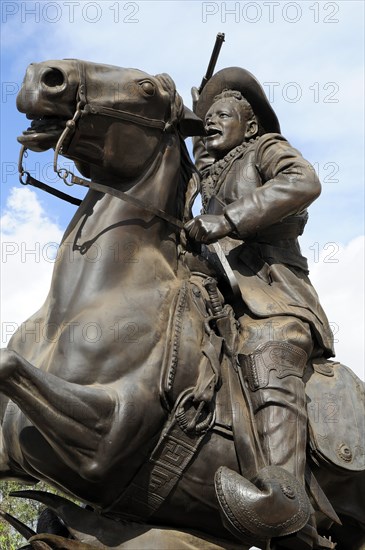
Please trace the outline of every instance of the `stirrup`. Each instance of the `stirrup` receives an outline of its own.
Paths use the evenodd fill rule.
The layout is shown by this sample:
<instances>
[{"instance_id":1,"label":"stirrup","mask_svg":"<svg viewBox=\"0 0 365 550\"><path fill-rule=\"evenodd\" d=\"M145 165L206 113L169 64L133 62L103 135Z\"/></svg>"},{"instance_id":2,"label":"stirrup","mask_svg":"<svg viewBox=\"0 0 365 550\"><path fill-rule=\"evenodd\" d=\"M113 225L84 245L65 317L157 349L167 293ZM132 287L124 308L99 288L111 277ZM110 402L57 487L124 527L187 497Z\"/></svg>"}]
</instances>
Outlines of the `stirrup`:
<instances>
[{"instance_id":1,"label":"stirrup","mask_svg":"<svg viewBox=\"0 0 365 550\"><path fill-rule=\"evenodd\" d=\"M281 467L275 466L269 466L260 470L251 482L227 467L222 467L217 470L215 477L215 487L225 526L229 531L242 540L268 540L274 537L286 536L298 531L306 525L310 516L311 506L304 488L296 478Z\"/></svg>"}]
</instances>

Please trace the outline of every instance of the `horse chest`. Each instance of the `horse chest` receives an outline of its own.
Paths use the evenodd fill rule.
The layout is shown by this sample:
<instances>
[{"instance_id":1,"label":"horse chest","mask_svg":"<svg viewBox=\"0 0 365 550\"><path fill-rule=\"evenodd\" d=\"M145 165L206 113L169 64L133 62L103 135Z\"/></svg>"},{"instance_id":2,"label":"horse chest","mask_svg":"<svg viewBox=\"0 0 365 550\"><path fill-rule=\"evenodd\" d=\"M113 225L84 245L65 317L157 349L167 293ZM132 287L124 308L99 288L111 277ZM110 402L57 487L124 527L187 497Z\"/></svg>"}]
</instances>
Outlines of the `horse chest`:
<instances>
[{"instance_id":1,"label":"horse chest","mask_svg":"<svg viewBox=\"0 0 365 550\"><path fill-rule=\"evenodd\" d=\"M41 310L27 322L27 326L37 330L19 345L25 358L34 364L70 380L91 383L96 381L114 380L121 368L121 357L124 365L134 365L154 361L158 346L164 337L164 324L170 304L170 295L177 282L174 266L164 249L176 245L167 239L165 245L161 245L161 228L157 222L147 227L145 220L125 214L122 201L105 197L98 200L92 200L72 223L59 250L49 295Z\"/></svg>"}]
</instances>

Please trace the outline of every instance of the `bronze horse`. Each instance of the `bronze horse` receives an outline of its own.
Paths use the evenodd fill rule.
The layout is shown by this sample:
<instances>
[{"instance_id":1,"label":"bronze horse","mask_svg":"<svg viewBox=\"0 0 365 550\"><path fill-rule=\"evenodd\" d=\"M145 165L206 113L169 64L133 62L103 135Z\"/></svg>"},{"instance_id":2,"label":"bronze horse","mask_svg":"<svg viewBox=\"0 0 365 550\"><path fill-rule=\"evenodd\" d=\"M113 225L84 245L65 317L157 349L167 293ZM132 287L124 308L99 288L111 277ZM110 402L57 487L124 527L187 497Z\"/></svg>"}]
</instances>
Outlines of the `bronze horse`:
<instances>
[{"instance_id":1,"label":"bronze horse","mask_svg":"<svg viewBox=\"0 0 365 550\"><path fill-rule=\"evenodd\" d=\"M115 521L115 539L94 537L109 547L127 548L121 521L128 519L182 531L191 530L219 548L243 548L224 525L216 493L213 474L223 465L251 480L256 473L252 429L244 400L238 404L241 423L247 422L247 437L242 437L247 463L238 460L232 434L233 404L227 405L231 358L219 337L210 328L212 297L206 289L206 276L196 272L192 279L180 242L180 225L170 221L190 215L186 205L193 170L181 134L193 135L198 121L189 120L171 78L166 75L151 76L141 71L70 60L31 64L17 100L18 107L33 123L18 140L28 149L41 152L52 147L75 161L82 174L102 186L90 189L74 216L62 240L48 296L43 306L21 326L1 355L0 386L2 404L1 475L32 481L43 479L89 505L110 536L110 522ZM130 490L155 448L178 401L182 415L193 409L200 387L202 408L193 412L205 427L189 463L164 501L149 516ZM364 539L357 471L345 470L342 474L313 464L318 480L326 487L336 512L358 530L351 549L358 550ZM101 189L119 190L141 202L132 203ZM338 526L335 539L346 544L347 530ZM225 367L226 374L213 370L217 358ZM323 520L323 534L329 534L327 521ZM88 515L80 509L73 517ZM81 529L71 524L74 536ZM153 212L157 209L165 214L165 218ZM249 542L262 544L262 537ZM212 413L213 403L220 412ZM84 529L89 520L81 521Z\"/></svg>"}]
</instances>

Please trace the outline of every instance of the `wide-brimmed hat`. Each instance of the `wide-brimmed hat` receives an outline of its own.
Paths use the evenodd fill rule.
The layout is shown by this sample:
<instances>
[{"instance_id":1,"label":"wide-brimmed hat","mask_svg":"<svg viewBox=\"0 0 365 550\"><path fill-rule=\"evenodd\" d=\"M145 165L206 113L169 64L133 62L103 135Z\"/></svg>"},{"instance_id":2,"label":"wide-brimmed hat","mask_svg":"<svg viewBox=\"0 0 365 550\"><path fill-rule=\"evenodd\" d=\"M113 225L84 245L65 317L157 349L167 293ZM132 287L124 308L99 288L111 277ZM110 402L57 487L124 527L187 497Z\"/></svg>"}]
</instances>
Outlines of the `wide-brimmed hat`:
<instances>
[{"instance_id":1,"label":"wide-brimmed hat","mask_svg":"<svg viewBox=\"0 0 365 550\"><path fill-rule=\"evenodd\" d=\"M212 76L203 89L198 100L195 111L200 118L204 120L207 112L213 103L216 96L225 90L234 90L239 91L250 104L257 118L259 123L266 133L280 133L280 125L277 117L262 87L255 77L248 71L242 68L236 67L230 67L221 70Z\"/></svg>"}]
</instances>

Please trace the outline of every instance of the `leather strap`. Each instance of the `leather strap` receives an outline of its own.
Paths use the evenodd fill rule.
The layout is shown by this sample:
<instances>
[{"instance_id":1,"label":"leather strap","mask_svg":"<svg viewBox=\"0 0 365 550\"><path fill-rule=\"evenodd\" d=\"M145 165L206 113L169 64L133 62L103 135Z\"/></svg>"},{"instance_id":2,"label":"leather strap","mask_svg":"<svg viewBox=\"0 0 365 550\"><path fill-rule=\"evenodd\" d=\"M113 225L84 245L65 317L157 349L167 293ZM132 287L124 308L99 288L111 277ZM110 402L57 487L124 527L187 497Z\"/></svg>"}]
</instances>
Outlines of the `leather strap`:
<instances>
[{"instance_id":1,"label":"leather strap","mask_svg":"<svg viewBox=\"0 0 365 550\"><path fill-rule=\"evenodd\" d=\"M108 186L89 180L71 174L71 181L70 185L76 184L113 196L131 204L136 207L151 213L161 218L178 228L183 230L184 222L149 203L141 200L116 188ZM215 255L222 267L232 288L233 292L236 296L240 296L240 291L238 283L233 271L230 266L227 260L219 242L208 245L209 250ZM79 206L83 202L79 199L57 190L35 179L27 172L23 171L22 175L26 174L26 181L21 183L25 185L30 185L34 186L75 205Z\"/></svg>"},{"instance_id":2,"label":"leather strap","mask_svg":"<svg viewBox=\"0 0 365 550\"><path fill-rule=\"evenodd\" d=\"M233 293L236 298L241 298L241 291L238 282L234 273L219 242L218 241L207 245L208 250L215 255L219 262L225 274L232 289Z\"/></svg>"},{"instance_id":3,"label":"leather strap","mask_svg":"<svg viewBox=\"0 0 365 550\"><path fill-rule=\"evenodd\" d=\"M325 515L333 522L337 523L338 525L342 525L342 523L334 509L314 475L307 462L305 470L305 481L309 491L320 511Z\"/></svg>"},{"instance_id":4,"label":"leather strap","mask_svg":"<svg viewBox=\"0 0 365 550\"><path fill-rule=\"evenodd\" d=\"M27 172L22 172L26 177L25 181L21 181L22 185L30 185L34 187L38 188L61 199L77 206L80 206L82 200L62 192L34 178Z\"/></svg>"},{"instance_id":5,"label":"leather strap","mask_svg":"<svg viewBox=\"0 0 365 550\"><path fill-rule=\"evenodd\" d=\"M168 123L160 119L154 119L141 116L136 114L121 110L105 107L94 103L91 105L89 104L85 106L84 113L87 114L97 114L107 116L134 123L142 126L155 128L165 132Z\"/></svg>"},{"instance_id":6,"label":"leather strap","mask_svg":"<svg viewBox=\"0 0 365 550\"><path fill-rule=\"evenodd\" d=\"M148 462L143 464L130 484L121 496L107 508L103 510L103 514L113 515L113 509L117 509L119 514L120 508L129 512L122 514L129 519L147 520L156 512L174 489L195 456L207 433L215 422L212 414L209 426L201 432L195 430L187 431L182 428L183 423L179 422L180 410L192 396L191 390L186 390L180 397L167 425L163 431L159 441L154 450Z\"/></svg>"},{"instance_id":7,"label":"leather strap","mask_svg":"<svg viewBox=\"0 0 365 550\"><path fill-rule=\"evenodd\" d=\"M240 468L240 472L247 472L249 464L252 468L252 475L266 465L262 453L261 447L255 426L254 415L251 409L250 401L244 381L241 376L241 369L236 370L232 368L231 364L227 364L223 360L222 367L222 376L224 381L229 384L230 400L232 408L232 418L234 441L237 458Z\"/></svg>"},{"instance_id":8,"label":"leather strap","mask_svg":"<svg viewBox=\"0 0 365 550\"><path fill-rule=\"evenodd\" d=\"M166 130L168 126L168 123L161 119L153 119L136 114L121 110L103 106L95 103L88 103L87 95L86 74L86 70L85 63L81 61L78 62L79 79L80 83L78 91L79 98L84 107L83 114L98 114L115 118L138 124L143 126L156 128L162 131Z\"/></svg>"},{"instance_id":9,"label":"leather strap","mask_svg":"<svg viewBox=\"0 0 365 550\"><path fill-rule=\"evenodd\" d=\"M77 184L115 197L123 200L136 207L151 213L161 218L180 229L184 228L184 225L182 221L156 207L150 203L142 201L131 195L116 188L97 183L93 181L89 181L74 175L71 176L71 184Z\"/></svg>"}]
</instances>

